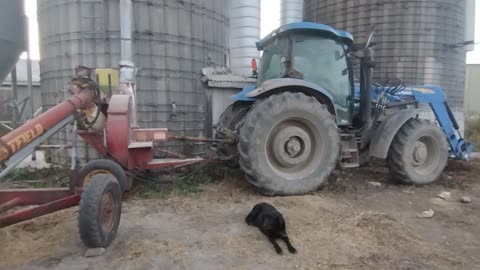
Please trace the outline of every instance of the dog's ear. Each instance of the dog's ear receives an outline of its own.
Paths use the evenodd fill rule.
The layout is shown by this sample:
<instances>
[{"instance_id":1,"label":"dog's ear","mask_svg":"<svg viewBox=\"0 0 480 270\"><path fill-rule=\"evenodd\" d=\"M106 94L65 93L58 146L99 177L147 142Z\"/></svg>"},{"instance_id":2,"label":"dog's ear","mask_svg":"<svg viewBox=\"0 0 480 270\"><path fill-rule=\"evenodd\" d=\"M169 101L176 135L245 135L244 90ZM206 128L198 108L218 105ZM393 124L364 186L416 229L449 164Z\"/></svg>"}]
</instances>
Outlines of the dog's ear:
<instances>
[{"instance_id":1,"label":"dog's ear","mask_svg":"<svg viewBox=\"0 0 480 270\"><path fill-rule=\"evenodd\" d=\"M257 217L260 211L260 208L256 206L255 206L248 215L245 220L248 225L252 225Z\"/></svg>"}]
</instances>

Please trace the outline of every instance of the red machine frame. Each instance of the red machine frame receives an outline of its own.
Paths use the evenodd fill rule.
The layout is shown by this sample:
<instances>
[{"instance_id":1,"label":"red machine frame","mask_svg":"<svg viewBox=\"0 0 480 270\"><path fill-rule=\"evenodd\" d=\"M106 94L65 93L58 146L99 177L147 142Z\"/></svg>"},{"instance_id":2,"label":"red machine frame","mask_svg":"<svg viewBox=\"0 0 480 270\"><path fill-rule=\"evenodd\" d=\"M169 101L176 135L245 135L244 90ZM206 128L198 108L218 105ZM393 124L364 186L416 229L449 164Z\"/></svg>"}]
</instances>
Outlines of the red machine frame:
<instances>
[{"instance_id":1,"label":"red machine frame","mask_svg":"<svg viewBox=\"0 0 480 270\"><path fill-rule=\"evenodd\" d=\"M164 128L153 129L131 128L132 98L127 95L113 95L108 103L107 122L103 132L80 131L78 134L103 157L116 162L126 171L159 169L191 165L201 162L205 158L183 158L182 154L170 153L180 158L164 159L154 159L153 148L155 142L163 142L170 139L181 140L190 140L212 142L225 140L219 140L203 138L179 137L168 134L168 130ZM83 190L83 181L72 172L69 188L32 189L8 190L0 190L0 228L74 206L79 204ZM44 133L60 122L80 111L92 109L94 99L99 99L94 92L96 85L91 81L80 80L76 94L70 99L59 104L4 136L0 140L0 164L11 161L15 154L30 145ZM33 206L14 211L12 209L25 206ZM133 180L129 179L125 186L130 187Z\"/></svg>"}]
</instances>

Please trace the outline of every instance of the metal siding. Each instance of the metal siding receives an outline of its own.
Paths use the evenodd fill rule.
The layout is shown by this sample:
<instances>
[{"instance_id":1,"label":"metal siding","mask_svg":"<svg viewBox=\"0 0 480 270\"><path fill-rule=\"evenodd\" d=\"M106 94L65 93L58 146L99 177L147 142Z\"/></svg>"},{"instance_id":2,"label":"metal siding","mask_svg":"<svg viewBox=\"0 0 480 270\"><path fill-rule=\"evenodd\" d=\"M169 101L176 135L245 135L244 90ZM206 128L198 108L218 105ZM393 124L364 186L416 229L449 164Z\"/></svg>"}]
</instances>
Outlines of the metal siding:
<instances>
[{"instance_id":1,"label":"metal siding","mask_svg":"<svg viewBox=\"0 0 480 270\"><path fill-rule=\"evenodd\" d=\"M206 90L201 81L201 69L210 61L224 66L227 51L229 19L227 15L227 4L222 0L135 0L133 4L134 14L134 59L136 66L140 67L137 77L137 122L140 127L166 127L178 135L203 136L206 131ZM44 106L49 107L64 99L67 83L74 74L74 66L81 65L92 67L117 67L120 60L120 34L119 1L111 0L90 0L86 1L66 0L41 0L38 6L38 15L40 36L42 101ZM79 156L82 162L97 157L95 150L88 148L80 139ZM65 131L53 137L52 143L65 144L70 143L70 134ZM65 151L53 156L56 162L68 160ZM171 119L173 101L177 106L177 118ZM172 150L179 150L180 143L167 143Z\"/></svg>"},{"instance_id":2,"label":"metal siding","mask_svg":"<svg viewBox=\"0 0 480 270\"><path fill-rule=\"evenodd\" d=\"M448 0L418 0L406 1L390 0L378 1L356 0L305 0L304 12L306 21L310 21L324 23L350 32L354 35L356 43L364 43L373 25L375 25L376 33L374 40L377 44L375 48L377 65L374 74L374 80L382 82L387 78L397 77L412 85L425 84L439 84L445 92L449 102L455 110L463 110L465 67L465 49L461 47L453 49L446 48L445 44L453 44L463 42L465 34L465 0L454 1Z\"/></svg>"}]
</instances>

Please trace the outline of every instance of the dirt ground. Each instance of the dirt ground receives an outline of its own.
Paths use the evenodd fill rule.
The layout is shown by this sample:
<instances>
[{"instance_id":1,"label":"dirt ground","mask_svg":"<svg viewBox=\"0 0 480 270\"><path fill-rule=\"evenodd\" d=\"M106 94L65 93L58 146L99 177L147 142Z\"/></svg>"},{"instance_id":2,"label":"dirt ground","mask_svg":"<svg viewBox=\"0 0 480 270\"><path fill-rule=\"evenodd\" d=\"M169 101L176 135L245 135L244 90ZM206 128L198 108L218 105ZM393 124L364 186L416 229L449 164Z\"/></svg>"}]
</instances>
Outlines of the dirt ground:
<instances>
[{"instance_id":1,"label":"dirt ground","mask_svg":"<svg viewBox=\"0 0 480 270\"><path fill-rule=\"evenodd\" d=\"M330 183L321 190L307 196L267 198L257 194L253 188L234 174L212 184L202 185L203 192L186 196L144 200L130 199L124 202L122 218L117 238L109 249L100 257L84 258L85 249L78 236L76 220L78 210L74 208L0 230L0 269L245 269L400 269L404 270L431 269L480 269L480 162L476 161L469 164L451 161L442 179L434 184L420 187L392 184L382 164L376 164L369 167L336 172ZM245 224L244 219L255 203L262 201L270 202L282 212L287 220L287 230L299 254L278 256L271 245L259 231ZM432 208L436 213L432 218L424 219L417 218L418 213ZM451 191L452 197L449 202L436 197L443 191ZM471 196L472 202L468 204L458 202L460 196ZM380 182L381 186L370 182Z\"/></svg>"}]
</instances>

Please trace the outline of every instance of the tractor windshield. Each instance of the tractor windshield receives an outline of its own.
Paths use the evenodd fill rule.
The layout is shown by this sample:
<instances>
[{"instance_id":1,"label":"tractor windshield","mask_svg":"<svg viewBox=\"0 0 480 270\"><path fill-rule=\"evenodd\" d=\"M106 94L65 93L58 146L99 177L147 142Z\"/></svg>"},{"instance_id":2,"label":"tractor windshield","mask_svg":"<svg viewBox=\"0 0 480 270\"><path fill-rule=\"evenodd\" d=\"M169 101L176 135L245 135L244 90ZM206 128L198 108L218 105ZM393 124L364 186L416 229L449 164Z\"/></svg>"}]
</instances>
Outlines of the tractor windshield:
<instances>
[{"instance_id":1,"label":"tractor windshield","mask_svg":"<svg viewBox=\"0 0 480 270\"><path fill-rule=\"evenodd\" d=\"M284 36L276 39L271 43L266 46L263 52L261 69L260 70L257 82L257 85L261 85L265 81L271 79L284 77L287 69L287 60L289 52L289 40L288 36Z\"/></svg>"},{"instance_id":2,"label":"tractor windshield","mask_svg":"<svg viewBox=\"0 0 480 270\"><path fill-rule=\"evenodd\" d=\"M337 99L336 101L343 106L348 106L347 99L351 92L351 83L348 65L347 48L344 44L334 40L320 36L299 34L295 36L292 55L293 69L302 74L303 79L315 83L328 91Z\"/></svg>"}]
</instances>

